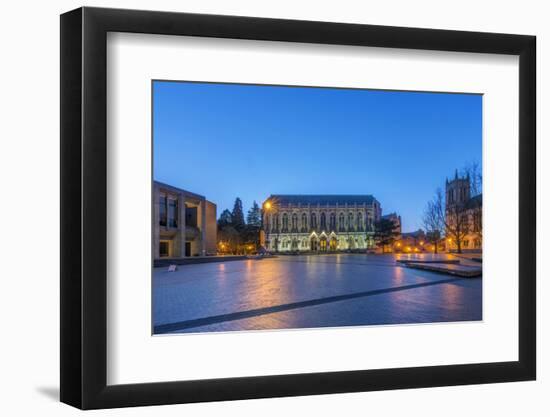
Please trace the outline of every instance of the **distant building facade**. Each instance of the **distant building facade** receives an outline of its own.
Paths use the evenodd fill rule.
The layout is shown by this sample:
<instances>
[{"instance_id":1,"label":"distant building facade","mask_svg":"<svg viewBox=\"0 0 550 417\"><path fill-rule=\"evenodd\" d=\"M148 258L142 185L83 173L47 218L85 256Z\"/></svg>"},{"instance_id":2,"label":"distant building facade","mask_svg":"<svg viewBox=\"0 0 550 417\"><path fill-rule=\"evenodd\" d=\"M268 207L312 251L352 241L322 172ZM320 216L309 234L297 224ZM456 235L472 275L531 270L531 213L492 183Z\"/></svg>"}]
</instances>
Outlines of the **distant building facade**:
<instances>
[{"instance_id":1,"label":"distant building facade","mask_svg":"<svg viewBox=\"0 0 550 417\"><path fill-rule=\"evenodd\" d=\"M203 256L216 253L217 228L216 217L216 205L208 200L203 196L172 186L155 181L153 185L153 241L154 259L167 258L179 258L193 256Z\"/></svg>"},{"instance_id":2,"label":"distant building facade","mask_svg":"<svg viewBox=\"0 0 550 417\"><path fill-rule=\"evenodd\" d=\"M394 230L395 232L400 234L402 233L401 216L397 215L397 213L394 213L396 212L381 216L382 221L383 220L388 220L394 223Z\"/></svg>"},{"instance_id":3,"label":"distant building facade","mask_svg":"<svg viewBox=\"0 0 550 417\"><path fill-rule=\"evenodd\" d=\"M446 217L446 222L452 226L460 219L464 232L460 241L462 250L469 251L478 251L482 250L482 194L471 197L470 192L470 177L459 177L456 172L454 179L446 181L445 207ZM447 249L451 251L458 251L458 246L455 240L447 235Z\"/></svg>"},{"instance_id":4,"label":"distant building facade","mask_svg":"<svg viewBox=\"0 0 550 417\"><path fill-rule=\"evenodd\" d=\"M411 252L422 251L427 249L425 246L426 241L426 237L425 233L422 229L418 229L420 230L405 233L401 233L400 238L398 242L400 251L405 252Z\"/></svg>"},{"instance_id":5,"label":"distant building facade","mask_svg":"<svg viewBox=\"0 0 550 417\"><path fill-rule=\"evenodd\" d=\"M374 247L373 235L375 223L380 220L381 214L380 204L372 195L272 195L263 203L263 228L265 235L265 245L268 251L283 252L324 252L367 249Z\"/></svg>"}]
</instances>

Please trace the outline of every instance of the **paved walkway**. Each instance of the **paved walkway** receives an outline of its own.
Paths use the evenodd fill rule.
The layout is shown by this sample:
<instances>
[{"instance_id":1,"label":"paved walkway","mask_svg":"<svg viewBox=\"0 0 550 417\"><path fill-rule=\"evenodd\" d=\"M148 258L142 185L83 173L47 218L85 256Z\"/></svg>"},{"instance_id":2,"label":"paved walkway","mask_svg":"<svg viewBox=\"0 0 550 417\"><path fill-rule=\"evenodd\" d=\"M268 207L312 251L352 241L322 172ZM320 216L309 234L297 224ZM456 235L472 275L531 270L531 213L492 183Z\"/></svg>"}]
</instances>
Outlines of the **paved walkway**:
<instances>
[{"instance_id":1,"label":"paved walkway","mask_svg":"<svg viewBox=\"0 0 550 417\"><path fill-rule=\"evenodd\" d=\"M407 267L423 270L441 273L441 274L452 275L463 277L478 277L482 275L482 270L481 266L472 266L460 264L439 263L433 262L411 262L406 264Z\"/></svg>"},{"instance_id":2,"label":"paved walkway","mask_svg":"<svg viewBox=\"0 0 550 417\"><path fill-rule=\"evenodd\" d=\"M180 266L177 272L168 273L164 267L155 269L153 280L153 319L156 333L278 329L364 325L481 320L481 280L452 277L426 271L412 270L398 264L394 255L341 254L318 256L283 256L271 259L238 261L223 263Z\"/></svg>"}]
</instances>

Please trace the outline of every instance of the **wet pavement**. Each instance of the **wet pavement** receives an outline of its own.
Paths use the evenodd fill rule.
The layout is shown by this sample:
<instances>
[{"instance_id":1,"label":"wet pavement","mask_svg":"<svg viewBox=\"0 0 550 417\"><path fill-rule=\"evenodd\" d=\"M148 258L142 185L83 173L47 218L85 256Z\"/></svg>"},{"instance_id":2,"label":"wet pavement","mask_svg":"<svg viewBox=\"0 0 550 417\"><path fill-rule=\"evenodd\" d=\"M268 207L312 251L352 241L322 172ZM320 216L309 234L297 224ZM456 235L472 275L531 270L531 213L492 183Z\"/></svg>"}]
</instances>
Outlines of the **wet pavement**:
<instances>
[{"instance_id":1,"label":"wet pavement","mask_svg":"<svg viewBox=\"0 0 550 417\"><path fill-rule=\"evenodd\" d=\"M398 258L411 257L415 255L382 255L336 254L328 255L281 256L276 258L179 266L176 272L169 273L166 268L155 268L153 278L153 321L156 333L187 333L223 331L303 328L482 320L482 278L463 278L408 268L396 262ZM449 255L416 255L423 259L454 259Z\"/></svg>"}]
</instances>

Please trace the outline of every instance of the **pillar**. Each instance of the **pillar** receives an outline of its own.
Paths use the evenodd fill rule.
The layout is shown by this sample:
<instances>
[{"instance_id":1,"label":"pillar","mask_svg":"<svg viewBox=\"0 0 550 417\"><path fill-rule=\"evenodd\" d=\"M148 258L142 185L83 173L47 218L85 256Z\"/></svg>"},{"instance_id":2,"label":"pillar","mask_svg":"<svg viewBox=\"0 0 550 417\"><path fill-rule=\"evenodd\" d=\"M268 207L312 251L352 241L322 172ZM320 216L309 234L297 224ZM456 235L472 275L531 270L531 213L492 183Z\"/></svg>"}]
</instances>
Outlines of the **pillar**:
<instances>
[{"instance_id":1,"label":"pillar","mask_svg":"<svg viewBox=\"0 0 550 417\"><path fill-rule=\"evenodd\" d=\"M153 202L152 206L153 214L153 226L152 224L153 242L153 259L157 259L160 258L160 206L159 208L160 195L159 188L153 184Z\"/></svg>"},{"instance_id":2,"label":"pillar","mask_svg":"<svg viewBox=\"0 0 550 417\"><path fill-rule=\"evenodd\" d=\"M176 236L178 250L177 256L182 258L185 257L186 230L186 220L185 197L183 194L178 194L178 232Z\"/></svg>"},{"instance_id":3,"label":"pillar","mask_svg":"<svg viewBox=\"0 0 550 417\"><path fill-rule=\"evenodd\" d=\"M207 201L203 200L200 202L201 224L201 255L204 256L206 255L206 202Z\"/></svg>"}]
</instances>

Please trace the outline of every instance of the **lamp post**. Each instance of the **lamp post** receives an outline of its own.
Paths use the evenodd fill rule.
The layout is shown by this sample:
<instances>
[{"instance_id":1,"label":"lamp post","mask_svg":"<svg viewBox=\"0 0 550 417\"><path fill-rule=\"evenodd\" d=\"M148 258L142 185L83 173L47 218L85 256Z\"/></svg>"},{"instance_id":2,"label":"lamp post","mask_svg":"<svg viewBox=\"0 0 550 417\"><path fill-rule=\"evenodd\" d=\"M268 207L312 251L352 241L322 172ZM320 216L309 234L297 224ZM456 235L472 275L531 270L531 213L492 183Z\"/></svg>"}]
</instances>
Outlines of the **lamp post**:
<instances>
[{"instance_id":1,"label":"lamp post","mask_svg":"<svg viewBox=\"0 0 550 417\"><path fill-rule=\"evenodd\" d=\"M269 249L270 240L269 239L269 233L270 225L268 220L267 222L267 217L269 214L270 209L271 211L272 205L270 201L266 201L264 204L264 211L266 214L266 223L265 221L266 227L266 245Z\"/></svg>"}]
</instances>

